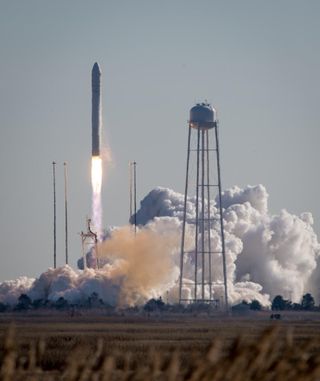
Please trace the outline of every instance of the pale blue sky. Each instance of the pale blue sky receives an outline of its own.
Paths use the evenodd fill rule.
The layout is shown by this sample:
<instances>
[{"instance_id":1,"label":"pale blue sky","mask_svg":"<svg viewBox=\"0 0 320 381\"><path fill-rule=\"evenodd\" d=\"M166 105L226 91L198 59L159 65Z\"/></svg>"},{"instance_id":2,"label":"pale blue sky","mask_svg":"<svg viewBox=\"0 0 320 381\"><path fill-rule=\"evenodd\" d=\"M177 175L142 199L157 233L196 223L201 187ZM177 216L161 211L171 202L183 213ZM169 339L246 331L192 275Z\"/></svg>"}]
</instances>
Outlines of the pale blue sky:
<instances>
[{"instance_id":1,"label":"pale blue sky","mask_svg":"<svg viewBox=\"0 0 320 381\"><path fill-rule=\"evenodd\" d=\"M62 264L64 256L63 195L63 161L67 160L69 167L70 258L73 266L80 254L80 239L77 233L84 229L86 215L90 213L91 198L90 171L91 133L90 129L91 111L90 75L93 62L98 61L102 70L103 95L104 141L112 148L113 166L106 168L108 176L103 184L104 224L118 225L126 223L128 218L128 161L134 159L138 162L138 200L158 184L183 192L184 185L188 111L195 101L209 100L219 111L223 187L261 183L266 186L270 195L270 210L277 214L282 207L296 214L310 210L315 218L315 229L319 233L320 207L318 201L319 178L318 169L320 62L320 2L315 0L229 1L178 1L90 1L0 0L0 59L1 210L0 217L1 250L0 281L22 275L35 276L52 265L52 159L57 161L58 230L58 264Z\"/></svg>"}]
</instances>

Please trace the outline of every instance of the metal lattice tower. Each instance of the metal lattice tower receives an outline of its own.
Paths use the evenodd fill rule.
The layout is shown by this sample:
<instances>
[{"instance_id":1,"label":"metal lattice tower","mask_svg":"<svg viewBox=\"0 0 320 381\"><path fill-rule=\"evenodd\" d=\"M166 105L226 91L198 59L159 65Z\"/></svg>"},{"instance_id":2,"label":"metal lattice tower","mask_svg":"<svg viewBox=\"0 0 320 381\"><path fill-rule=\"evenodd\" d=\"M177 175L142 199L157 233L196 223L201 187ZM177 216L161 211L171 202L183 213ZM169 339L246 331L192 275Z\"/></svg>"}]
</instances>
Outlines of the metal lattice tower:
<instances>
[{"instance_id":1,"label":"metal lattice tower","mask_svg":"<svg viewBox=\"0 0 320 381\"><path fill-rule=\"evenodd\" d=\"M216 117L216 112L208 103L201 103L193 107L190 111L190 116L188 132L188 144L186 174L181 248L180 267L179 303L189 302L210 303L216 302L216 297L213 293L213 287L217 286L224 289L223 295L225 308L228 312L227 278L224 233L221 200L221 182L219 148L218 131L218 125ZM190 180L195 180L196 217L194 221L187 220L187 205ZM186 283L186 261L189 261L189 269L193 266L193 283L188 282L188 288L192 287L192 298L185 298L183 290ZM185 251L186 241L186 223L193 225L194 237L194 249L190 251ZM221 243L221 249L212 251L212 229L214 228L219 231ZM219 203L219 215L212 215L210 208L212 204L211 198L215 193L218 197ZM217 262L214 258L220 258L220 269L223 278L218 281L212 277ZM196 165L196 174L192 177L190 171L192 160ZM195 139L195 147L191 146L191 138ZM196 157L191 158L191 154Z\"/></svg>"},{"instance_id":2,"label":"metal lattice tower","mask_svg":"<svg viewBox=\"0 0 320 381\"><path fill-rule=\"evenodd\" d=\"M86 245L87 245L91 246L89 247L94 250L94 254L95 262L92 266L90 263L90 267L92 267L99 269L100 267L99 255L98 250L98 238L97 233L93 232L91 229L91 219L87 218L87 231L85 234L83 231L80 233L82 246L83 268L85 269L89 266L87 265L86 250Z\"/></svg>"}]
</instances>

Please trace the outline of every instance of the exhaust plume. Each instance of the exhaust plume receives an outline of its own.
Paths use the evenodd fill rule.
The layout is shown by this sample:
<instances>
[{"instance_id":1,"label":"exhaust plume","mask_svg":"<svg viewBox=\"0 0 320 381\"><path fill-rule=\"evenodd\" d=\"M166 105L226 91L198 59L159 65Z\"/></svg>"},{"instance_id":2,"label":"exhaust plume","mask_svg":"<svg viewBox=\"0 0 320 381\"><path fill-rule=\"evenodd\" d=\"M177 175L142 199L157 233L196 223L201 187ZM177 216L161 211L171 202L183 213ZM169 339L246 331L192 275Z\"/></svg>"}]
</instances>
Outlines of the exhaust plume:
<instances>
[{"instance_id":1,"label":"exhaust plume","mask_svg":"<svg viewBox=\"0 0 320 381\"><path fill-rule=\"evenodd\" d=\"M130 227L115 228L109 231L107 238L99 244L99 254L103 268L99 269L74 270L68 266L46 271L36 280L22 277L15 281L8 281L0 284L0 301L14 304L21 293L26 293L33 299L41 298L55 301L61 296L73 303L84 301L95 291L103 301L115 306L125 306L140 305L152 297L168 297L170 303L178 302L178 289L182 216L183 212L184 196L167 188L155 188L142 201L136 217L139 226L136 237ZM255 299L265 306L278 294L295 302L300 302L303 294L310 292L317 301L320 296L318 287L320 276L320 245L312 226L313 222L311 213L303 213L299 217L284 210L274 216L268 209L268 193L263 185L244 187L234 187L223 192L222 201L225 236L229 298L232 305L245 300L249 302ZM194 259L193 222L195 214L195 198L190 198L187 202L187 249L189 253L184 264L186 271L184 295L189 297L194 276L191 265ZM213 261L213 290L215 299L220 299L222 293L220 267L215 265L215 261L220 261L222 257L216 256ZM211 233L211 247L213 251L220 251L221 243L218 226L213 226ZM217 204L211 204L211 215L218 215Z\"/></svg>"},{"instance_id":2,"label":"exhaust plume","mask_svg":"<svg viewBox=\"0 0 320 381\"><path fill-rule=\"evenodd\" d=\"M125 227L115 230L110 239L101 243L98 248L100 257L107 262L104 268L108 268L111 278L121 279L121 284L118 305L131 305L140 304L152 297L158 297L174 286L175 281L179 274L179 270L175 263L175 253L178 249L180 244L180 238L177 230L160 232L161 227L155 222L144 228L138 229L135 235L131 227ZM157 223L165 226L165 221L161 221Z\"/></svg>"},{"instance_id":3,"label":"exhaust plume","mask_svg":"<svg viewBox=\"0 0 320 381\"><path fill-rule=\"evenodd\" d=\"M101 240L102 236L102 205L101 200L102 178L102 159L98 156L92 156L91 172L92 194L92 222L94 226L94 229L98 237L98 240Z\"/></svg>"}]
</instances>

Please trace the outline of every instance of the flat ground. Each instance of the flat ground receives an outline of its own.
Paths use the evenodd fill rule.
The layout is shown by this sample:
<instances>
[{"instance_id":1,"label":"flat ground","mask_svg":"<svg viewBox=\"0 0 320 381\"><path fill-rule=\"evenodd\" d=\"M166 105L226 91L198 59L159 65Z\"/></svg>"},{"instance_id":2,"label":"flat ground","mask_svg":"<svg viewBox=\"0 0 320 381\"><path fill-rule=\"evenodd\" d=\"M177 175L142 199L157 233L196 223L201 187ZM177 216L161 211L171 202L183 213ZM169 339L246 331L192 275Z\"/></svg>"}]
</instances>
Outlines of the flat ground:
<instances>
[{"instance_id":1,"label":"flat ground","mask_svg":"<svg viewBox=\"0 0 320 381\"><path fill-rule=\"evenodd\" d=\"M46 350L51 352L52 361L60 363L75 346L87 347L94 350L98 340L103 340L108 352L133 352L142 357L152 348L164 352L171 352L178 350L187 355L192 353L205 351L213 340L219 339L226 345L238 336L254 341L268 327L275 325L280 327L279 335L284 336L290 331L293 335L293 340L298 343L313 338L320 339L320 313L283 313L281 321L271 321L269 312L259 312L245 316L225 316L221 315L211 316L201 315L195 316L191 315L137 316L111 316L82 312L82 316L71 316L64 312L0 314L0 341L1 343L9 326L13 325L16 332L16 344L21 350L26 349L29 343L44 339L46 343Z\"/></svg>"},{"instance_id":2,"label":"flat ground","mask_svg":"<svg viewBox=\"0 0 320 381\"><path fill-rule=\"evenodd\" d=\"M0 314L0 363L4 352L4 338L9 327L13 325L15 332L14 344L19 358L30 358L30 348L37 348L38 344L42 342L41 366L43 370L51 372L62 371L66 365L68 356L77 349L81 348L81 353L91 355L96 351L99 344L103 346L105 355L123 355L129 353L134 362L144 362L152 351L160 354L165 357L170 357L174 352L178 351L184 364L195 356L205 354L211 343L215 340L219 339L225 351L238 336L255 343L265 329L275 325L279 327L278 335L280 340L286 338L291 332L291 338L296 345L301 346L312 338L318 342L317 347L320 352L320 313L283 313L281 321L270 320L270 312L257 312L246 316L200 315L124 316L110 316L90 311L71 317L67 312L26 313Z\"/></svg>"}]
</instances>

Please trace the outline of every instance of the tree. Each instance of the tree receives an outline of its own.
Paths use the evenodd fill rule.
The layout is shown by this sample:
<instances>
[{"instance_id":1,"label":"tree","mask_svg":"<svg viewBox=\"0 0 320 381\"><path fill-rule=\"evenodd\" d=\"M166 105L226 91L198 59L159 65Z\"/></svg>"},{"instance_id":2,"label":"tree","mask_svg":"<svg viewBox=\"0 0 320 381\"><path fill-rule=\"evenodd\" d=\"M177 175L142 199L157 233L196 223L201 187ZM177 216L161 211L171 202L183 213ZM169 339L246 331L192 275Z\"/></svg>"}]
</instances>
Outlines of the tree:
<instances>
[{"instance_id":1,"label":"tree","mask_svg":"<svg viewBox=\"0 0 320 381\"><path fill-rule=\"evenodd\" d=\"M252 310L259 311L263 308L262 307L261 303L257 300L253 300L250 305L250 309Z\"/></svg>"},{"instance_id":2,"label":"tree","mask_svg":"<svg viewBox=\"0 0 320 381\"><path fill-rule=\"evenodd\" d=\"M18 302L15 308L17 310L27 310L31 308L32 302L30 298L25 294L21 294L18 299Z\"/></svg>"},{"instance_id":3,"label":"tree","mask_svg":"<svg viewBox=\"0 0 320 381\"><path fill-rule=\"evenodd\" d=\"M301 303L301 306L303 310L313 310L314 308L315 303L314 299L310 293L306 293L308 294L303 295Z\"/></svg>"},{"instance_id":4,"label":"tree","mask_svg":"<svg viewBox=\"0 0 320 381\"><path fill-rule=\"evenodd\" d=\"M5 304L1 302L0 303L0 313L5 312L8 308L9 307Z\"/></svg>"},{"instance_id":5,"label":"tree","mask_svg":"<svg viewBox=\"0 0 320 381\"><path fill-rule=\"evenodd\" d=\"M301 304L297 303L293 303L292 306L292 310L297 311L302 309L301 306Z\"/></svg>"},{"instance_id":6,"label":"tree","mask_svg":"<svg viewBox=\"0 0 320 381\"><path fill-rule=\"evenodd\" d=\"M162 310L164 308L165 304L162 300L161 296L159 299L154 299L154 298L149 300L143 307L145 311L150 312L158 310Z\"/></svg>"},{"instance_id":7,"label":"tree","mask_svg":"<svg viewBox=\"0 0 320 381\"><path fill-rule=\"evenodd\" d=\"M103 300L99 298L99 296L97 292L93 292L89 298L88 299L87 303L89 308L98 308L103 306L104 305Z\"/></svg>"},{"instance_id":8,"label":"tree","mask_svg":"<svg viewBox=\"0 0 320 381\"><path fill-rule=\"evenodd\" d=\"M289 300L284 300L285 304L285 308L283 309L287 310L291 310L293 309L293 305L291 301Z\"/></svg>"},{"instance_id":9,"label":"tree","mask_svg":"<svg viewBox=\"0 0 320 381\"><path fill-rule=\"evenodd\" d=\"M33 308L36 309L42 308L45 304L45 300L41 299L37 299L33 301L32 304Z\"/></svg>"},{"instance_id":10,"label":"tree","mask_svg":"<svg viewBox=\"0 0 320 381\"><path fill-rule=\"evenodd\" d=\"M281 295L277 295L273 300L272 305L272 310L285 310L286 308L286 302Z\"/></svg>"},{"instance_id":11,"label":"tree","mask_svg":"<svg viewBox=\"0 0 320 381\"><path fill-rule=\"evenodd\" d=\"M68 308L69 306L68 301L66 300L62 297L60 297L55 303L55 308L59 310L63 310Z\"/></svg>"}]
</instances>

